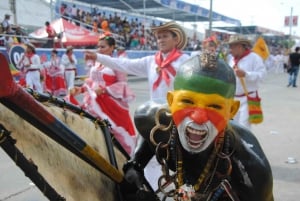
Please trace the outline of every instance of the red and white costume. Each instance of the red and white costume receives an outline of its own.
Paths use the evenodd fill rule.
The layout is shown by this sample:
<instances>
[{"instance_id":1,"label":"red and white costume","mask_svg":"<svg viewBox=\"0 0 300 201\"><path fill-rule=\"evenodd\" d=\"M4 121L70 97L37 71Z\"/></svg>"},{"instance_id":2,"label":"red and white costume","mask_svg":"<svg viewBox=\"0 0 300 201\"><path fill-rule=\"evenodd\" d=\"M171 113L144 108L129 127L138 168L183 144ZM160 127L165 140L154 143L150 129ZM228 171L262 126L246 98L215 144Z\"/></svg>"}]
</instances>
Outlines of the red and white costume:
<instances>
[{"instance_id":1,"label":"red and white costume","mask_svg":"<svg viewBox=\"0 0 300 201\"><path fill-rule=\"evenodd\" d=\"M40 58L37 54L29 53L25 53L24 56L20 62L20 66L23 66L25 74L25 77L26 87L33 89L40 93L44 92L43 91L42 85L40 79L40 73L41 63Z\"/></svg>"},{"instance_id":2,"label":"red and white costume","mask_svg":"<svg viewBox=\"0 0 300 201\"><path fill-rule=\"evenodd\" d=\"M130 156L133 152L136 144L136 135L133 123L130 116L129 111L129 107L128 102L134 100L135 96L132 91L128 88L126 74L120 72L109 68L104 66L97 62L90 70L90 74L85 83L82 87L82 92L86 92L85 93L84 99L82 107L93 115L98 117L101 119L107 119L111 125L112 132L116 138L127 152ZM103 89L106 91L100 95L95 94L95 90L99 88ZM71 96L69 100L74 100Z\"/></svg>"},{"instance_id":3,"label":"red and white costume","mask_svg":"<svg viewBox=\"0 0 300 201\"><path fill-rule=\"evenodd\" d=\"M63 66L60 65L60 58L58 57L54 58L53 56L48 62L44 63L45 69L45 82L44 80L45 90L46 92L50 93L55 96L63 96L67 94L67 92L66 85L64 77L64 71Z\"/></svg>"},{"instance_id":4,"label":"red and white costume","mask_svg":"<svg viewBox=\"0 0 300 201\"><path fill-rule=\"evenodd\" d=\"M73 54L69 56L67 54L63 54L62 58L61 59L61 64L63 69L64 67L65 73L65 79L67 86L67 88L68 90L74 88L74 83L75 79L76 71L77 60L74 54Z\"/></svg>"}]
</instances>

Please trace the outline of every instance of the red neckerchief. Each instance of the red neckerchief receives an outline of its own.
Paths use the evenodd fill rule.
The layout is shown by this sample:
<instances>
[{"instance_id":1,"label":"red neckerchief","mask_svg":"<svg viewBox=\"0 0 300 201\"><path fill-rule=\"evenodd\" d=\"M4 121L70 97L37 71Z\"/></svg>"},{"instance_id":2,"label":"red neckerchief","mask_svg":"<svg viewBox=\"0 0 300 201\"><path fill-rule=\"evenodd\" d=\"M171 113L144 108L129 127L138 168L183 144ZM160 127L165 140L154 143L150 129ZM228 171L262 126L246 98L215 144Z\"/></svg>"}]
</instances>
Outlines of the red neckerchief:
<instances>
[{"instance_id":1,"label":"red neckerchief","mask_svg":"<svg viewBox=\"0 0 300 201\"><path fill-rule=\"evenodd\" d=\"M234 57L234 67L236 68L239 61L244 57L251 53L251 51L252 50L249 49L245 50L245 52L239 57Z\"/></svg>"},{"instance_id":2,"label":"red neckerchief","mask_svg":"<svg viewBox=\"0 0 300 201\"><path fill-rule=\"evenodd\" d=\"M174 76L176 75L176 71L175 70L171 64L174 61L183 54L182 53L182 52L174 48L169 54L165 60L163 60L162 52L160 51L156 53L155 57L155 61L158 66L157 66L156 70L159 75L157 79L154 83L153 86L153 90L155 90L159 85L162 79L168 84L166 85L170 85L170 78L168 72L172 74Z\"/></svg>"},{"instance_id":3,"label":"red neckerchief","mask_svg":"<svg viewBox=\"0 0 300 201\"><path fill-rule=\"evenodd\" d=\"M34 54L32 53L26 53L26 56L29 60L30 66L32 63L31 58L32 58Z\"/></svg>"}]
</instances>

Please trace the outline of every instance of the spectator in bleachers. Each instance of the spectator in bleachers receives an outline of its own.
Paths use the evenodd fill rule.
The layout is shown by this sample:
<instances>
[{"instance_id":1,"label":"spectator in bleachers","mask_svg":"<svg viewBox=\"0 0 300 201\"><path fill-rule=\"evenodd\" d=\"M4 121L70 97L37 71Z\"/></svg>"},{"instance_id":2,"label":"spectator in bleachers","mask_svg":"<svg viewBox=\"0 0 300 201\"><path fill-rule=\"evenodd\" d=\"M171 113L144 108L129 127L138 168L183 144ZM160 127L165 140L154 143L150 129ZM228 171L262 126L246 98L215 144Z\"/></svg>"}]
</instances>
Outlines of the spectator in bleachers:
<instances>
[{"instance_id":1,"label":"spectator in bleachers","mask_svg":"<svg viewBox=\"0 0 300 201\"><path fill-rule=\"evenodd\" d=\"M75 4L74 3L71 9L71 18L75 20L79 20L78 19L77 17L78 17L77 13L78 14L79 9L77 9Z\"/></svg>"},{"instance_id":2,"label":"spectator in bleachers","mask_svg":"<svg viewBox=\"0 0 300 201\"><path fill-rule=\"evenodd\" d=\"M72 7L70 6L66 6L66 7L65 11L69 19L69 22L72 18Z\"/></svg>"},{"instance_id":3,"label":"spectator in bleachers","mask_svg":"<svg viewBox=\"0 0 300 201\"><path fill-rule=\"evenodd\" d=\"M96 18L95 20L94 18L93 22L92 26L93 24L93 30L92 28L93 32L98 33L98 23Z\"/></svg>"},{"instance_id":4,"label":"spectator in bleachers","mask_svg":"<svg viewBox=\"0 0 300 201\"><path fill-rule=\"evenodd\" d=\"M141 36L140 34L139 40L140 48L141 50L145 50L145 46L146 40L143 34Z\"/></svg>"},{"instance_id":5,"label":"spectator in bleachers","mask_svg":"<svg viewBox=\"0 0 300 201\"><path fill-rule=\"evenodd\" d=\"M120 37L124 37L124 41L127 49L137 49L153 50L157 49L157 45L155 43L155 37L149 31L149 29L145 29L144 24L147 19L143 19L131 16L126 14L121 16L119 16L117 12L110 12L102 11L97 8L85 8L79 9L77 5L72 3L67 4L61 4L61 14L64 12L66 16L70 15L66 12L71 10L74 4L77 9L77 16L80 20L76 24L87 28L94 31L96 30L96 23L93 22L96 18L98 29L102 29L103 29L102 23L107 24L108 28L106 28L102 31L100 30L99 33L109 32L120 35ZM163 24L157 20L153 20L151 25L156 25Z\"/></svg>"},{"instance_id":6,"label":"spectator in bleachers","mask_svg":"<svg viewBox=\"0 0 300 201\"><path fill-rule=\"evenodd\" d=\"M29 39L25 37L22 37L27 35L27 34L23 32L22 28L19 26L17 26L15 32L16 38L16 42L19 43L24 43L24 44L29 42Z\"/></svg>"},{"instance_id":7,"label":"spectator in bleachers","mask_svg":"<svg viewBox=\"0 0 300 201\"><path fill-rule=\"evenodd\" d=\"M85 23L86 17L85 11L82 11L79 9L76 10L76 16L72 19L74 20L76 25L79 26L80 26L80 22L81 22Z\"/></svg>"},{"instance_id":8,"label":"spectator in bleachers","mask_svg":"<svg viewBox=\"0 0 300 201\"><path fill-rule=\"evenodd\" d=\"M91 12L86 12L85 23L87 24L86 28L89 29L91 29L91 25L93 24L92 17L90 13Z\"/></svg>"},{"instance_id":9,"label":"spectator in bleachers","mask_svg":"<svg viewBox=\"0 0 300 201\"><path fill-rule=\"evenodd\" d=\"M53 48L54 46L54 40L57 35L57 34L54 28L51 26L49 21L46 21L45 24L45 28L47 29L45 29L47 33L47 41L45 45L43 46L46 48Z\"/></svg>"},{"instance_id":10,"label":"spectator in bleachers","mask_svg":"<svg viewBox=\"0 0 300 201\"><path fill-rule=\"evenodd\" d=\"M60 14L62 17L63 18L67 20L68 20L68 16L69 17L67 13L67 9L66 11L67 7L67 5L63 3L62 3L59 10Z\"/></svg>"},{"instance_id":11,"label":"spectator in bleachers","mask_svg":"<svg viewBox=\"0 0 300 201\"><path fill-rule=\"evenodd\" d=\"M139 45L140 45L139 41L139 37L137 33L137 31L134 31L136 32L131 34L130 45L130 49L138 49Z\"/></svg>"},{"instance_id":12,"label":"spectator in bleachers","mask_svg":"<svg viewBox=\"0 0 300 201\"><path fill-rule=\"evenodd\" d=\"M107 32L110 32L109 23L107 20L103 20L105 21L102 21L101 25L101 29L105 32L103 33Z\"/></svg>"},{"instance_id":13,"label":"spectator in bleachers","mask_svg":"<svg viewBox=\"0 0 300 201\"><path fill-rule=\"evenodd\" d=\"M98 12L98 8L97 7L93 7L91 12L92 16L96 16Z\"/></svg>"},{"instance_id":14,"label":"spectator in bleachers","mask_svg":"<svg viewBox=\"0 0 300 201\"><path fill-rule=\"evenodd\" d=\"M98 24L98 28L102 29L101 28L101 24L103 20L102 15L103 14L99 13L97 15Z\"/></svg>"},{"instance_id":15,"label":"spectator in bleachers","mask_svg":"<svg viewBox=\"0 0 300 201\"><path fill-rule=\"evenodd\" d=\"M14 43L14 40L12 36L8 35L7 35L0 37L1 45L2 46L4 46L5 47L8 52L10 48Z\"/></svg>"},{"instance_id":16,"label":"spectator in bleachers","mask_svg":"<svg viewBox=\"0 0 300 201\"><path fill-rule=\"evenodd\" d=\"M10 21L9 23L11 15L9 14L5 14L4 19L1 24L1 29L2 29L1 33L9 34L14 32L12 31Z\"/></svg>"}]
</instances>

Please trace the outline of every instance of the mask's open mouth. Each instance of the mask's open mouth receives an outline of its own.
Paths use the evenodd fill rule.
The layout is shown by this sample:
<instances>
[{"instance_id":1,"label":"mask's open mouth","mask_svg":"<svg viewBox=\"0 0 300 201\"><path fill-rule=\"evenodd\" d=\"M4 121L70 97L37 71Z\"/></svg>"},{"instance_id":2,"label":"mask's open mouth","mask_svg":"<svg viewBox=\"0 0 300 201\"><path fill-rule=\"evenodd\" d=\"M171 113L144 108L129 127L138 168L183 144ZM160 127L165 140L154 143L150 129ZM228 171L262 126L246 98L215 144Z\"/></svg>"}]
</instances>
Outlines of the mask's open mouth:
<instances>
[{"instance_id":1,"label":"mask's open mouth","mask_svg":"<svg viewBox=\"0 0 300 201\"><path fill-rule=\"evenodd\" d=\"M205 141L208 137L208 131L205 129L197 129L190 127L192 126L187 126L185 134L186 136L187 141L190 147L191 147L195 149L200 147Z\"/></svg>"}]
</instances>

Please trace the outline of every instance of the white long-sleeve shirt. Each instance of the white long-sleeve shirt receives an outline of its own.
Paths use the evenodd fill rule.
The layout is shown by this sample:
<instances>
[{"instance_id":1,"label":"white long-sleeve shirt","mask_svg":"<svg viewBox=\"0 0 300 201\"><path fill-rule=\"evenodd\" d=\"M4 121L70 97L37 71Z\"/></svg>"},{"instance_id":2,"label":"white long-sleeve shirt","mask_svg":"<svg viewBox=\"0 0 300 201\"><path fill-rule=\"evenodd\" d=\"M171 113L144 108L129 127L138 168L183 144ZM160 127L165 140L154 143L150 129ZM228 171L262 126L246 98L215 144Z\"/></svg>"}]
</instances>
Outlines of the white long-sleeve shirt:
<instances>
[{"instance_id":1,"label":"white long-sleeve shirt","mask_svg":"<svg viewBox=\"0 0 300 201\"><path fill-rule=\"evenodd\" d=\"M155 55L148 56L141 58L136 59L118 58L112 58L112 57L100 54L97 54L97 60L104 65L109 67L113 69L119 70L128 74L135 75L139 77L147 77L149 86L150 96L151 100L156 101L162 101L166 102L166 98L167 92L173 90L173 86L174 76L169 73L170 79L171 81L169 85L163 80L160 83L158 87L154 91L152 87L154 83L160 75L156 71L157 65L155 62ZM178 67L185 61L190 57L186 54L182 54L181 56L171 63L172 67L177 71ZM167 55L164 55L165 59Z\"/></svg>"},{"instance_id":2,"label":"white long-sleeve shirt","mask_svg":"<svg viewBox=\"0 0 300 201\"><path fill-rule=\"evenodd\" d=\"M61 58L61 65L62 65L64 69L76 69L77 61L77 60L74 54L72 54L72 58L74 62L75 63L71 63L67 54L63 54Z\"/></svg>"},{"instance_id":3,"label":"white long-sleeve shirt","mask_svg":"<svg viewBox=\"0 0 300 201\"><path fill-rule=\"evenodd\" d=\"M265 78L267 72L266 69L265 65L261 57L252 51L251 53L244 57L239 61L237 65L238 67L246 72L246 76L244 78L248 92L256 91L259 87L259 83ZM240 79L237 76L236 81L236 95L244 94L245 93Z\"/></svg>"},{"instance_id":4,"label":"white long-sleeve shirt","mask_svg":"<svg viewBox=\"0 0 300 201\"><path fill-rule=\"evenodd\" d=\"M40 57L36 54L35 54L30 58L25 56L23 61L22 62L23 66L25 66L29 64L31 65L28 67L25 68L29 70L30 68L31 70L35 69L39 69L43 66L41 64Z\"/></svg>"}]
</instances>

